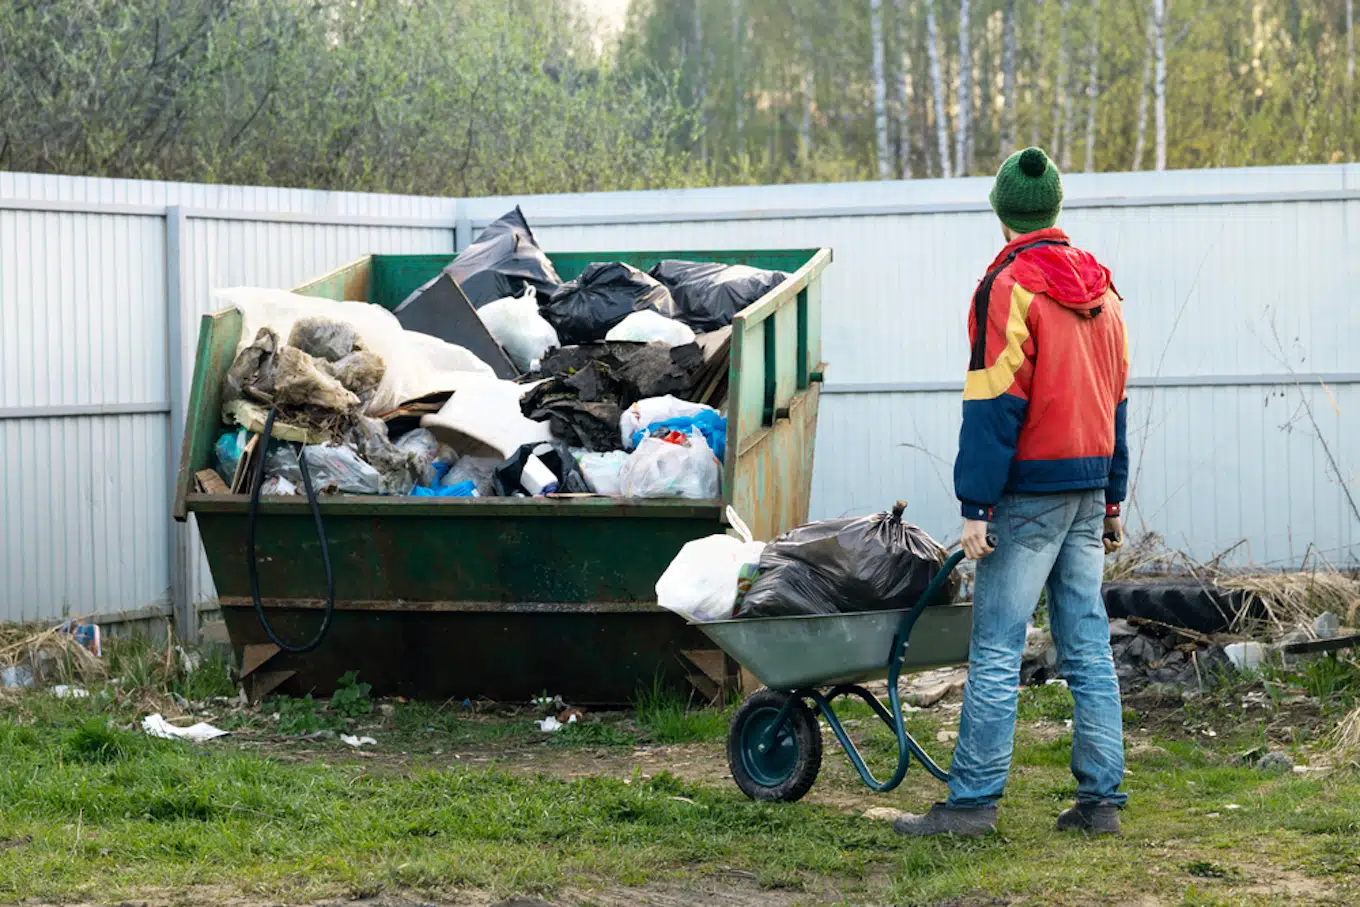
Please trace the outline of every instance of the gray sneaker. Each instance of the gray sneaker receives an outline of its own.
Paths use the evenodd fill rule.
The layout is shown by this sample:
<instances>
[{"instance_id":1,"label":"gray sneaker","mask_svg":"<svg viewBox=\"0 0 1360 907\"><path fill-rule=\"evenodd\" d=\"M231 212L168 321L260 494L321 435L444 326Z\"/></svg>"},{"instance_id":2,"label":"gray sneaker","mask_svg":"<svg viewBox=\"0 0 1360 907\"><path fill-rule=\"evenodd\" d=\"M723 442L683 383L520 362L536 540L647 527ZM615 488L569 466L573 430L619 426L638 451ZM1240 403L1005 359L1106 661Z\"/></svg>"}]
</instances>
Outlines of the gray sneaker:
<instances>
[{"instance_id":1,"label":"gray sneaker","mask_svg":"<svg viewBox=\"0 0 1360 907\"><path fill-rule=\"evenodd\" d=\"M980 836L995 833L997 829L997 807L973 808L953 808L938 802L923 816L905 815L894 821L894 830L903 836L922 837L943 835Z\"/></svg>"},{"instance_id":2,"label":"gray sneaker","mask_svg":"<svg viewBox=\"0 0 1360 907\"><path fill-rule=\"evenodd\" d=\"M1079 803L1061 813L1057 821L1057 831L1075 830L1095 835L1118 835L1120 831L1119 809L1111 805L1092 803Z\"/></svg>"}]
</instances>

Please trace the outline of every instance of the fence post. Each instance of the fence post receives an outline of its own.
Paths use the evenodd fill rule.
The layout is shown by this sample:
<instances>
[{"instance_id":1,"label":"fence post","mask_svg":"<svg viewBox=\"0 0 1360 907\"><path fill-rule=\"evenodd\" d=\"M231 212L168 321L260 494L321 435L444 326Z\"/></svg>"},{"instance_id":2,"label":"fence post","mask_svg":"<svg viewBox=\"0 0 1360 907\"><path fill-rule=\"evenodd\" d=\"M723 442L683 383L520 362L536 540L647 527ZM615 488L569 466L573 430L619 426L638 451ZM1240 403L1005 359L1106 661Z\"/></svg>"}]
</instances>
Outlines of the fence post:
<instances>
[{"instance_id":1,"label":"fence post","mask_svg":"<svg viewBox=\"0 0 1360 907\"><path fill-rule=\"evenodd\" d=\"M185 420L184 401L183 352L184 253L183 242L186 217L183 209L177 205L167 207L165 218L166 227L165 242L167 395L169 410L167 434L166 481L169 503L175 500ZM174 633L184 643L197 643L198 629L197 613L188 586L188 525L177 522L167 513L169 521L168 542L169 593Z\"/></svg>"}]
</instances>

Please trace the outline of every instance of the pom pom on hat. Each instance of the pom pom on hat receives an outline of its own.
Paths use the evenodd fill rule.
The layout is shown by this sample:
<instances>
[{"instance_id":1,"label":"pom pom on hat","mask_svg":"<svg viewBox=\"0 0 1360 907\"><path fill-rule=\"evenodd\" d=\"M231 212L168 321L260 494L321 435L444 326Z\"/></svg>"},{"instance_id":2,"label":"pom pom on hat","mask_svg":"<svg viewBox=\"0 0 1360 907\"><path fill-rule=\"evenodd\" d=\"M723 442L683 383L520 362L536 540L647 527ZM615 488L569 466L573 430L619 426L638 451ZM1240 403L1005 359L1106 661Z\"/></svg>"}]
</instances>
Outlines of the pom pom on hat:
<instances>
[{"instance_id":1,"label":"pom pom on hat","mask_svg":"<svg viewBox=\"0 0 1360 907\"><path fill-rule=\"evenodd\" d=\"M1061 209L1063 194L1060 174L1056 166L1041 148L1031 147L1011 155L1001 166L989 197L990 203L1001 221L1015 231L1024 234L1052 227L1056 222Z\"/></svg>"}]
</instances>

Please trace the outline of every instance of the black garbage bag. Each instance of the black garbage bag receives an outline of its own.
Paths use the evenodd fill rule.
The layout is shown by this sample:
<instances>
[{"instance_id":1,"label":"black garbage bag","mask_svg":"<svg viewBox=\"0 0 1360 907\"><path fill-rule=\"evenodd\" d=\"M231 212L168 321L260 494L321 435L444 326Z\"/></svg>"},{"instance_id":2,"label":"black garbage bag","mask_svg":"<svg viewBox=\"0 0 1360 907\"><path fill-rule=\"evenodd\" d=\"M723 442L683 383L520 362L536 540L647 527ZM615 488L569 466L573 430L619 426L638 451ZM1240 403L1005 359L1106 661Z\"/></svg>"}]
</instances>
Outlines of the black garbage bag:
<instances>
[{"instance_id":1,"label":"black garbage bag","mask_svg":"<svg viewBox=\"0 0 1360 907\"><path fill-rule=\"evenodd\" d=\"M759 574L738 609L738 618L813 615L901 609L913 607L946 560L946 550L920 528L901 520L903 505L899 504L891 513L813 523L785 533L767 545L759 561ZM949 601L954 590L952 581L937 601Z\"/></svg>"},{"instance_id":2,"label":"black garbage bag","mask_svg":"<svg viewBox=\"0 0 1360 907\"><path fill-rule=\"evenodd\" d=\"M655 343L602 342L558 348L550 351L542 358L540 377L561 379L553 386L586 402L617 402L622 410L643 399L670 394L688 400L703 373L705 362L703 351L697 343L676 347ZM525 413L529 412L528 401L533 398L526 398Z\"/></svg>"},{"instance_id":3,"label":"black garbage bag","mask_svg":"<svg viewBox=\"0 0 1360 907\"><path fill-rule=\"evenodd\" d=\"M648 273L670 291L675 304L675 318L688 326L697 333L709 333L731 324L736 314L789 278L785 272L763 270L743 265L730 265L673 260L662 260Z\"/></svg>"},{"instance_id":4,"label":"black garbage bag","mask_svg":"<svg viewBox=\"0 0 1360 907\"><path fill-rule=\"evenodd\" d=\"M526 286L532 286L542 298L549 298L563 283L548 257L537 244L520 208L516 207L485 228L476 238L444 271L452 277L475 308L505 297L522 295Z\"/></svg>"},{"instance_id":5,"label":"black garbage bag","mask_svg":"<svg viewBox=\"0 0 1360 907\"><path fill-rule=\"evenodd\" d=\"M554 474L558 482L557 493L573 493L590 494L591 490L579 465L565 443L559 441L530 443L523 445L508 459L495 469L492 478L492 484L495 495L505 497L521 492L527 493L520 482L528 458L533 454Z\"/></svg>"},{"instance_id":6,"label":"black garbage bag","mask_svg":"<svg viewBox=\"0 0 1360 907\"><path fill-rule=\"evenodd\" d=\"M593 263L586 268L579 278L560 287L540 309L543 316L556 330L563 345L584 344L603 340L608 332L632 313L650 309L668 317L674 317L675 307L670 292L650 275L624 263Z\"/></svg>"}]
</instances>

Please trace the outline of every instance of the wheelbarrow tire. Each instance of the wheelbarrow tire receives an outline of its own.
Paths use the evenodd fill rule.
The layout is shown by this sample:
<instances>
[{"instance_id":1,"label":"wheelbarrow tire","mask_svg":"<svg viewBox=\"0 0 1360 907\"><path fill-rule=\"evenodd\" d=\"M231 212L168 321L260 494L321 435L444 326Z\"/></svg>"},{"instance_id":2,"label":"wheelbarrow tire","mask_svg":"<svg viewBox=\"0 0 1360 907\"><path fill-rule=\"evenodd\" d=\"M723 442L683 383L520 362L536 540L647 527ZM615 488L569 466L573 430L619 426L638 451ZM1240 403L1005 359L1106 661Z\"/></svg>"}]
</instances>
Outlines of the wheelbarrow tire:
<instances>
[{"instance_id":1,"label":"wheelbarrow tire","mask_svg":"<svg viewBox=\"0 0 1360 907\"><path fill-rule=\"evenodd\" d=\"M730 769L735 783L750 799L766 802L795 802L804 797L814 784L822 763L822 742L818 721L813 713L801 699L794 702L788 714L784 729L774 747L764 755L758 750L759 742L790 698L788 694L768 689L762 689L746 699L736 712L729 730L727 749Z\"/></svg>"}]
</instances>

